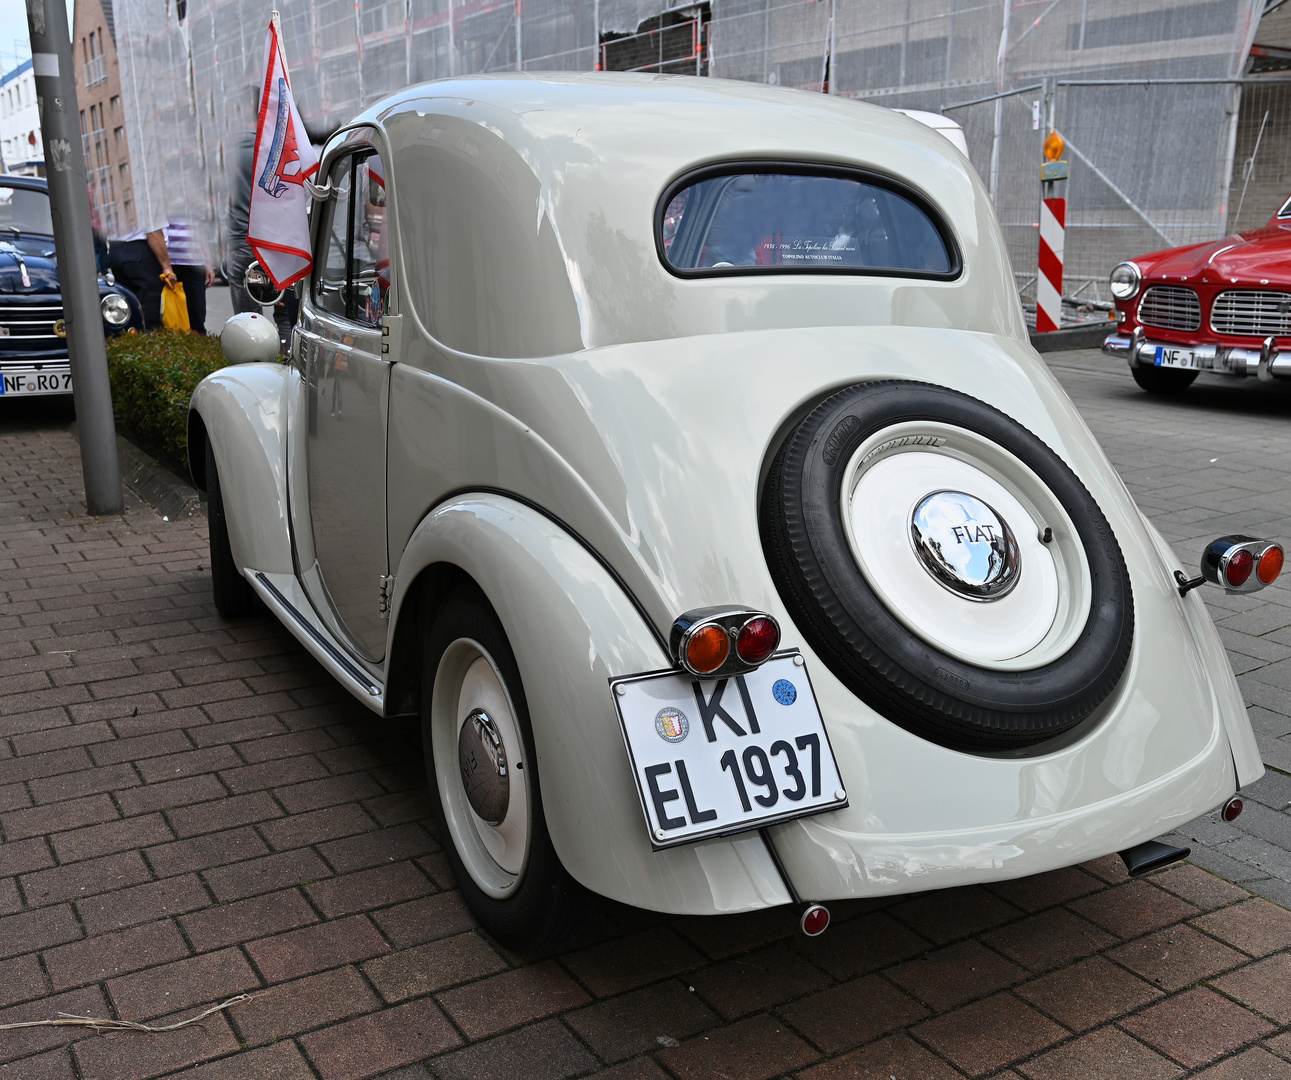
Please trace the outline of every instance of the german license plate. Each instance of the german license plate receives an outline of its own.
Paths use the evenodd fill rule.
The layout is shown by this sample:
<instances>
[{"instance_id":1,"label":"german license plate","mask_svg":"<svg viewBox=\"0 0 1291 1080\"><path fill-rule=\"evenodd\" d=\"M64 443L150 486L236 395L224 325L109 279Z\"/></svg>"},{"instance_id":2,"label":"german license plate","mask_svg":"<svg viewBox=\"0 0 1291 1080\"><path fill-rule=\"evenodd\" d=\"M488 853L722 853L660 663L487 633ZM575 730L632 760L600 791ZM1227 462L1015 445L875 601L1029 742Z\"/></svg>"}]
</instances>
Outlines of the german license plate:
<instances>
[{"instance_id":1,"label":"german license plate","mask_svg":"<svg viewBox=\"0 0 1291 1080\"><path fill-rule=\"evenodd\" d=\"M1158 346L1155 350L1154 362L1155 366L1171 368L1194 369L1200 367L1193 349Z\"/></svg>"},{"instance_id":2,"label":"german license plate","mask_svg":"<svg viewBox=\"0 0 1291 1080\"><path fill-rule=\"evenodd\" d=\"M636 675L611 680L611 689L623 730L652 845L658 848L747 830L846 806L847 797L801 654L786 651L747 675L703 682L682 671Z\"/></svg>"},{"instance_id":3,"label":"german license plate","mask_svg":"<svg viewBox=\"0 0 1291 1080\"><path fill-rule=\"evenodd\" d=\"M55 373L31 372L21 372L0 376L0 396L17 395L63 394L72 392L72 377L70 372Z\"/></svg>"}]
</instances>

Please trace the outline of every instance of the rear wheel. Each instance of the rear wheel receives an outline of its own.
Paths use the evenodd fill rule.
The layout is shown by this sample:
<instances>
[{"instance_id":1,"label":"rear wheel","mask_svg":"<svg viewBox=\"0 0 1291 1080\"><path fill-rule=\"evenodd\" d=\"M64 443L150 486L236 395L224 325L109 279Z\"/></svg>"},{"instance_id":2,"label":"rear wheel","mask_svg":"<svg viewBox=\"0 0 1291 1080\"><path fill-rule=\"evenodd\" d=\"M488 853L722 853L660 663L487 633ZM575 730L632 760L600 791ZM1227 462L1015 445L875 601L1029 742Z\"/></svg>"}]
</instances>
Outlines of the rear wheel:
<instances>
[{"instance_id":1,"label":"rear wheel","mask_svg":"<svg viewBox=\"0 0 1291 1080\"><path fill-rule=\"evenodd\" d=\"M1139 387L1151 393L1167 395L1180 393L1188 388L1197 378L1198 372L1185 370L1135 365L1131 370L1132 376Z\"/></svg>"},{"instance_id":2,"label":"rear wheel","mask_svg":"<svg viewBox=\"0 0 1291 1080\"><path fill-rule=\"evenodd\" d=\"M430 629L423 639L424 683L434 688L422 695L421 717L428 784L439 815L442 842L466 903L482 926L506 947L529 951L550 945L566 937L581 913L586 894L566 872L553 847L543 816L535 748L523 689L514 655L499 620L483 594L473 586L463 586L448 596L429 621Z\"/></svg>"},{"instance_id":3,"label":"rear wheel","mask_svg":"<svg viewBox=\"0 0 1291 1080\"><path fill-rule=\"evenodd\" d=\"M211 444L208 438L205 445L205 470L208 500L208 527L213 597L217 611L228 619L244 617L253 613L257 604L254 591L239 570L232 554L218 470Z\"/></svg>"}]
</instances>

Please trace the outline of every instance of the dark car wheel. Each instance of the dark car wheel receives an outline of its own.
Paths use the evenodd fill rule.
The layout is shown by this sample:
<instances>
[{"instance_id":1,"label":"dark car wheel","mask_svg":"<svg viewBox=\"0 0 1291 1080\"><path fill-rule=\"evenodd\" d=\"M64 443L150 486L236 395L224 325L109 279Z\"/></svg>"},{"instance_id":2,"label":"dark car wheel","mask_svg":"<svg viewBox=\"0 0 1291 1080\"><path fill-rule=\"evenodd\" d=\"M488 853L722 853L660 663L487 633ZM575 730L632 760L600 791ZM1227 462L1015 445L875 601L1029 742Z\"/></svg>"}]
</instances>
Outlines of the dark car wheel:
<instances>
[{"instance_id":1,"label":"dark car wheel","mask_svg":"<svg viewBox=\"0 0 1291 1080\"><path fill-rule=\"evenodd\" d=\"M547 947L565 938L581 916L587 895L561 865L545 825L534 742L518 667L503 628L484 595L472 584L455 589L434 612L424 612L423 662L422 729L428 785L439 816L441 841L466 903L483 928L507 948L528 951Z\"/></svg>"},{"instance_id":2,"label":"dark car wheel","mask_svg":"<svg viewBox=\"0 0 1291 1080\"><path fill-rule=\"evenodd\" d=\"M256 608L257 599L253 589L240 572L232 555L218 470L211 444L208 438L205 445L205 472L208 500L208 527L213 597L217 611L226 618L240 618L252 614Z\"/></svg>"},{"instance_id":3,"label":"dark car wheel","mask_svg":"<svg viewBox=\"0 0 1291 1080\"><path fill-rule=\"evenodd\" d=\"M1132 589L1121 551L1101 510L1075 474L1035 435L992 407L943 386L886 380L853 386L826 399L790 432L775 457L764 488L760 517L764 552L781 597L802 634L837 678L886 718L921 737L956 750L984 750L1029 747L1069 730L1089 716L1116 686L1129 658L1134 624Z\"/></svg>"},{"instance_id":4,"label":"dark car wheel","mask_svg":"<svg viewBox=\"0 0 1291 1080\"><path fill-rule=\"evenodd\" d=\"M1131 369L1132 376L1139 387L1151 393L1167 395L1180 393L1188 388L1195 380L1199 373L1195 371L1135 365Z\"/></svg>"}]
</instances>

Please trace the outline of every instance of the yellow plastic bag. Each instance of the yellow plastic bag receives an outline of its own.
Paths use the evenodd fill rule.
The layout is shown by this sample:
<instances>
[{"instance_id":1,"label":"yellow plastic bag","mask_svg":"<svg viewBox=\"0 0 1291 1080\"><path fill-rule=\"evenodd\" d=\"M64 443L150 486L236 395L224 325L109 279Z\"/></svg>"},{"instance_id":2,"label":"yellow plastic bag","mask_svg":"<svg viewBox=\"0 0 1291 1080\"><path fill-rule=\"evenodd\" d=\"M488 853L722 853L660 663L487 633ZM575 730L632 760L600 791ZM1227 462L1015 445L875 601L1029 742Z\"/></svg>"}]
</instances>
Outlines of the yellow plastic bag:
<instances>
[{"instance_id":1,"label":"yellow plastic bag","mask_svg":"<svg viewBox=\"0 0 1291 1080\"><path fill-rule=\"evenodd\" d=\"M162 294L162 324L167 329L189 332L190 328L186 299L183 284L177 280L174 284L164 283Z\"/></svg>"}]
</instances>

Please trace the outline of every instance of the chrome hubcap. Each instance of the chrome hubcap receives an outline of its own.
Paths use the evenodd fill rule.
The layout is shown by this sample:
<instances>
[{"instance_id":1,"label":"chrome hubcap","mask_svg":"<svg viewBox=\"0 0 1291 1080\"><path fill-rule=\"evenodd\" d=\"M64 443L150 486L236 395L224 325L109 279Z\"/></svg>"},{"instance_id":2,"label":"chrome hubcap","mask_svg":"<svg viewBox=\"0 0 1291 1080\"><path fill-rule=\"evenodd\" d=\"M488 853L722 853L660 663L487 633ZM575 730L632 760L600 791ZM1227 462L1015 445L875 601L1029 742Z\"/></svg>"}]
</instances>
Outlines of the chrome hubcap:
<instances>
[{"instance_id":1,"label":"chrome hubcap","mask_svg":"<svg viewBox=\"0 0 1291 1080\"><path fill-rule=\"evenodd\" d=\"M519 886L529 859L532 809L523 756L523 742L512 701L496 665L478 642L463 636L447 646L436 671L431 703L432 753L443 813L442 825L472 880L494 899L504 899Z\"/></svg>"},{"instance_id":2,"label":"chrome hubcap","mask_svg":"<svg viewBox=\"0 0 1291 1080\"><path fill-rule=\"evenodd\" d=\"M475 708L467 717L459 733L458 746L458 761L466 797L472 809L488 825L497 827L506 817L510 793L506 753L501 734L495 721L483 709Z\"/></svg>"},{"instance_id":3,"label":"chrome hubcap","mask_svg":"<svg viewBox=\"0 0 1291 1080\"><path fill-rule=\"evenodd\" d=\"M987 601L997 600L1008 594L1018 582L1021 569L1020 548L1006 521L987 503L965 492L942 490L926 495L915 507L911 515L910 535L921 564L937 582L954 593L974 600Z\"/></svg>"}]
</instances>

